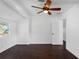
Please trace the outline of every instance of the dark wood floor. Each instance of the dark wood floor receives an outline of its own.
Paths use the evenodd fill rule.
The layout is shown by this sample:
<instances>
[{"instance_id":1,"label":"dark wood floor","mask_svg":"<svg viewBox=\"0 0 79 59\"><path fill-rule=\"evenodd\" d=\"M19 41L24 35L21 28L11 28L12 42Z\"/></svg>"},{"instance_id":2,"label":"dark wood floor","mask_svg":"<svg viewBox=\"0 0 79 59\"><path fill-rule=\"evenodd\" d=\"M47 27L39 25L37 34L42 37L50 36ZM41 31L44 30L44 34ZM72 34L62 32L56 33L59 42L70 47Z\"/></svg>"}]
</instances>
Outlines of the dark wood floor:
<instances>
[{"instance_id":1,"label":"dark wood floor","mask_svg":"<svg viewBox=\"0 0 79 59\"><path fill-rule=\"evenodd\" d=\"M64 46L59 46L45 45L17 45L7 50L0 54L0 59L78 59L75 57L66 50L62 47Z\"/></svg>"}]
</instances>

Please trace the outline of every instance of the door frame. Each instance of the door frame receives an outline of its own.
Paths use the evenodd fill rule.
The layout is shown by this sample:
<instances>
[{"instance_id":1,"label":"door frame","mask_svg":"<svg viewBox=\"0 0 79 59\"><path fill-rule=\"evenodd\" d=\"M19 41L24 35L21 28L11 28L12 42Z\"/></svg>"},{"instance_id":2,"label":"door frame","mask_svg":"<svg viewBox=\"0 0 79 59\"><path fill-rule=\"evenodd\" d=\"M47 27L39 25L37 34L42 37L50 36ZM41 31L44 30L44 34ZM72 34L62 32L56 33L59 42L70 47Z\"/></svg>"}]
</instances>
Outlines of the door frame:
<instances>
[{"instance_id":1,"label":"door frame","mask_svg":"<svg viewBox=\"0 0 79 59\"><path fill-rule=\"evenodd\" d=\"M66 47L66 26L67 20L65 19L67 18L63 19L63 45L65 49Z\"/></svg>"}]
</instances>

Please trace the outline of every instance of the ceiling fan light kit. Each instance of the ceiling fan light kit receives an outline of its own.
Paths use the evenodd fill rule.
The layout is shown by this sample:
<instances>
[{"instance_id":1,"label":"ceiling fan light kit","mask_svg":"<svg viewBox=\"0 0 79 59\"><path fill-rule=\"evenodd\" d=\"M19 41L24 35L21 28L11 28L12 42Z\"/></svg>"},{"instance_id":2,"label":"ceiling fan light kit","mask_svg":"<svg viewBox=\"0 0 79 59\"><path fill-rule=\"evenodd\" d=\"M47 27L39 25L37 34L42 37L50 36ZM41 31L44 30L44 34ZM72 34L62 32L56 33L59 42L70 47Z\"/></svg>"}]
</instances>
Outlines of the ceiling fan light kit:
<instances>
[{"instance_id":1,"label":"ceiling fan light kit","mask_svg":"<svg viewBox=\"0 0 79 59\"><path fill-rule=\"evenodd\" d=\"M37 8L43 10L39 12L38 13L38 14L42 12L47 13L49 15L53 14L49 11L51 10L52 11L61 11L61 8L50 8L52 1L50 0L46 0L46 2L45 2L43 7L32 6L33 8Z\"/></svg>"},{"instance_id":2,"label":"ceiling fan light kit","mask_svg":"<svg viewBox=\"0 0 79 59\"><path fill-rule=\"evenodd\" d=\"M46 10L44 10L44 13L48 13L48 11Z\"/></svg>"}]
</instances>

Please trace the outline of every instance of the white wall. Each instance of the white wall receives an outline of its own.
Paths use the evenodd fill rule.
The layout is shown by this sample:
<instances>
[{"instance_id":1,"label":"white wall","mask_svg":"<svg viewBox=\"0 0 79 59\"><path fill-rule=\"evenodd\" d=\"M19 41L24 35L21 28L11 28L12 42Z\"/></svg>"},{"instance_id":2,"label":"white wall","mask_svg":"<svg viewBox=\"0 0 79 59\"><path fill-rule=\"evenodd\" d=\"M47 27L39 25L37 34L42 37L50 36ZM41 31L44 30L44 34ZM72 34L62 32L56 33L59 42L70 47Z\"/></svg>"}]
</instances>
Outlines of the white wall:
<instances>
[{"instance_id":1,"label":"white wall","mask_svg":"<svg viewBox=\"0 0 79 59\"><path fill-rule=\"evenodd\" d=\"M67 47L66 48L72 53L79 58L79 45L78 47L79 43L79 5L76 5L68 11L66 15L67 24L66 27L67 25L66 32L66 37L67 39L66 38L67 46L66 44Z\"/></svg>"},{"instance_id":2,"label":"white wall","mask_svg":"<svg viewBox=\"0 0 79 59\"><path fill-rule=\"evenodd\" d=\"M12 22L9 22L9 21L8 22L7 21L5 21L6 19L4 20L4 19L0 19L0 22L4 22L4 23L7 23L9 25L9 32L8 35L2 37L0 37L0 52L3 52L5 50L13 46L16 44L16 26L15 26L15 23ZM3 20L4 20L4 21Z\"/></svg>"},{"instance_id":3,"label":"white wall","mask_svg":"<svg viewBox=\"0 0 79 59\"><path fill-rule=\"evenodd\" d=\"M32 16L32 26L31 24L32 28L31 32L32 31L31 37L32 35L32 39L30 41L31 44L51 44L52 38L51 34L52 30L52 26L51 22L52 24L50 17L49 17L45 15L40 16L42 15L34 15L36 16Z\"/></svg>"},{"instance_id":4,"label":"white wall","mask_svg":"<svg viewBox=\"0 0 79 59\"><path fill-rule=\"evenodd\" d=\"M46 15L33 15L32 18L28 19L23 20L18 23L18 28L17 26L18 31L16 32L18 32L17 36L18 34L17 38L18 36L17 43L18 44L49 44L58 45L62 45L63 41L63 33L62 35L63 31L63 25L62 27L63 23L62 25L62 20L61 16L55 17L57 16L54 17ZM30 24L29 26L29 20L31 19ZM51 34L54 33L54 35Z\"/></svg>"},{"instance_id":5,"label":"white wall","mask_svg":"<svg viewBox=\"0 0 79 59\"><path fill-rule=\"evenodd\" d=\"M0 37L0 52L2 52L7 49L15 45L16 43L16 24L17 26L16 21L21 19L23 19L19 16L13 11L9 8L8 7L8 6L3 3L2 0L0 0L0 22L4 22L8 24L9 24L9 34L8 35L4 37Z\"/></svg>"},{"instance_id":6,"label":"white wall","mask_svg":"<svg viewBox=\"0 0 79 59\"><path fill-rule=\"evenodd\" d=\"M30 34L29 29L29 19L25 19L23 20L19 22L18 21L17 28L17 44L28 44L30 39L29 36L29 32Z\"/></svg>"}]
</instances>

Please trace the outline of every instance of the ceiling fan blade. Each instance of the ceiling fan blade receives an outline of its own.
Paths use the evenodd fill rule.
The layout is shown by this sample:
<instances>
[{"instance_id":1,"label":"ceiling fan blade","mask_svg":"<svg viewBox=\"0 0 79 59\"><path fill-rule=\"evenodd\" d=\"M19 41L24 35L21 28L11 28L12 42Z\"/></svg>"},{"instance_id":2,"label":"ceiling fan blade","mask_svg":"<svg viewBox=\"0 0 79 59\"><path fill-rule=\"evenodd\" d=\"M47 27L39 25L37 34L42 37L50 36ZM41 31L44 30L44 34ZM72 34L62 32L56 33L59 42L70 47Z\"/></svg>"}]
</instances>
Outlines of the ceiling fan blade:
<instances>
[{"instance_id":1,"label":"ceiling fan blade","mask_svg":"<svg viewBox=\"0 0 79 59\"><path fill-rule=\"evenodd\" d=\"M43 8L35 6L32 6L32 7L40 9L44 9Z\"/></svg>"},{"instance_id":2,"label":"ceiling fan blade","mask_svg":"<svg viewBox=\"0 0 79 59\"><path fill-rule=\"evenodd\" d=\"M49 10L58 11L62 10L60 9L62 8L49 8Z\"/></svg>"},{"instance_id":3,"label":"ceiling fan blade","mask_svg":"<svg viewBox=\"0 0 79 59\"><path fill-rule=\"evenodd\" d=\"M48 13L50 16L52 14L49 10Z\"/></svg>"},{"instance_id":4,"label":"ceiling fan blade","mask_svg":"<svg viewBox=\"0 0 79 59\"><path fill-rule=\"evenodd\" d=\"M39 12L36 13L39 14L43 12L44 11L41 11Z\"/></svg>"}]
</instances>

